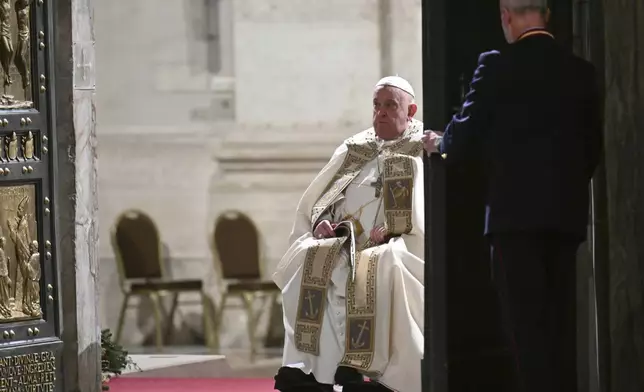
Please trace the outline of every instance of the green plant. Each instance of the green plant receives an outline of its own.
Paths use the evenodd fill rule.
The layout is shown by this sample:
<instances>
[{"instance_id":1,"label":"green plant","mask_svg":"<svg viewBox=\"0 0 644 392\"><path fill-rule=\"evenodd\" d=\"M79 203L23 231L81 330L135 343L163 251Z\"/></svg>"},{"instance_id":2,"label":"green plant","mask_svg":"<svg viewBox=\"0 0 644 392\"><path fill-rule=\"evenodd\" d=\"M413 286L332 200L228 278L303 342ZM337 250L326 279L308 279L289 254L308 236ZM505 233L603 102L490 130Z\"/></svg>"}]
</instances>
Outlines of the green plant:
<instances>
[{"instance_id":1,"label":"green plant","mask_svg":"<svg viewBox=\"0 0 644 392\"><path fill-rule=\"evenodd\" d=\"M101 330L101 354L102 376L103 390L109 390L107 383L112 377L120 375L123 370L131 367L138 368L128 355L128 352L121 346L115 343L112 339L112 332L108 329Z\"/></svg>"}]
</instances>

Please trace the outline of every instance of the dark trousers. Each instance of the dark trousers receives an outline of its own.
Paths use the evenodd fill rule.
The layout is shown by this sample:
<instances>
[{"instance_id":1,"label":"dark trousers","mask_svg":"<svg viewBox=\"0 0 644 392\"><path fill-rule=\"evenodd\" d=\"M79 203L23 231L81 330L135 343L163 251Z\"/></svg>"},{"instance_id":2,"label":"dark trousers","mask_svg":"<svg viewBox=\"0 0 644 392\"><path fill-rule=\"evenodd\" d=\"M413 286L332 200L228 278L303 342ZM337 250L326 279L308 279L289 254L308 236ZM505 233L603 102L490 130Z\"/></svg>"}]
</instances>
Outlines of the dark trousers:
<instances>
[{"instance_id":1,"label":"dark trousers","mask_svg":"<svg viewBox=\"0 0 644 392\"><path fill-rule=\"evenodd\" d=\"M551 233L490 235L493 269L493 279L498 289L504 325L509 346L514 356L518 383L517 392L577 392L576 345L576 253L581 241Z\"/></svg>"}]
</instances>

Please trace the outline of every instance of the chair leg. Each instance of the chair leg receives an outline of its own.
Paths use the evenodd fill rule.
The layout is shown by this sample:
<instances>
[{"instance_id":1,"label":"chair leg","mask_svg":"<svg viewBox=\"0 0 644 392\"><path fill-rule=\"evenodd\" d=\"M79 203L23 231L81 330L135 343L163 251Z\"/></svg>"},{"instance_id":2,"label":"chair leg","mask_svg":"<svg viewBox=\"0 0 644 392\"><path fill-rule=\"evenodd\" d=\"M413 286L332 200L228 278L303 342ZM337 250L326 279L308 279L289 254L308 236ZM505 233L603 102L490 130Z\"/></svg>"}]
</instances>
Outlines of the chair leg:
<instances>
[{"instance_id":1,"label":"chair leg","mask_svg":"<svg viewBox=\"0 0 644 392\"><path fill-rule=\"evenodd\" d=\"M206 341L206 345L213 353L219 349L219 336L216 332L214 323L216 322L213 318L212 314L211 309L212 302L206 293L202 291L200 294L201 296L202 308L203 320L204 336Z\"/></svg>"},{"instance_id":2,"label":"chair leg","mask_svg":"<svg viewBox=\"0 0 644 392\"><path fill-rule=\"evenodd\" d=\"M280 296L281 292L274 292L272 295L271 302L271 306L277 306L279 305L278 300Z\"/></svg>"},{"instance_id":3,"label":"chair leg","mask_svg":"<svg viewBox=\"0 0 644 392\"><path fill-rule=\"evenodd\" d=\"M267 306L264 307L268 313L268 320L269 322L264 341L265 347L268 339L272 339L272 337L275 332L275 326L273 322L273 315L275 311L275 307L280 306L278 302L280 292L269 292L265 294L268 301ZM256 318L259 320L259 316Z\"/></svg>"},{"instance_id":4,"label":"chair leg","mask_svg":"<svg viewBox=\"0 0 644 392\"><path fill-rule=\"evenodd\" d=\"M281 306L280 305L278 301L280 293L281 292L275 292L270 295L270 304L267 308L271 314L275 311L275 307Z\"/></svg>"},{"instance_id":5,"label":"chair leg","mask_svg":"<svg viewBox=\"0 0 644 392\"><path fill-rule=\"evenodd\" d=\"M175 312L178 305L179 292L173 293L172 302L171 306L170 311L167 317L167 324L164 336L164 341L169 342L172 336L174 329L173 321Z\"/></svg>"},{"instance_id":6,"label":"chair leg","mask_svg":"<svg viewBox=\"0 0 644 392\"><path fill-rule=\"evenodd\" d=\"M125 316L130 296L130 294L126 293L124 297L119 315L118 324L115 339L115 344L119 344L125 320Z\"/></svg>"},{"instance_id":7,"label":"chair leg","mask_svg":"<svg viewBox=\"0 0 644 392\"><path fill-rule=\"evenodd\" d=\"M219 309L215 310L214 324L214 328L213 332L214 334L214 338L217 343L217 347L220 348L220 331L223 315L226 305L228 298L228 294L226 291L222 296L221 305L220 303Z\"/></svg>"},{"instance_id":8,"label":"chair leg","mask_svg":"<svg viewBox=\"0 0 644 392\"><path fill-rule=\"evenodd\" d=\"M244 292L241 296L247 315L247 324L250 347L251 352L250 361L254 362L257 350L256 345L255 339L256 323L257 321L253 311L254 293L250 292Z\"/></svg>"},{"instance_id":9,"label":"chair leg","mask_svg":"<svg viewBox=\"0 0 644 392\"><path fill-rule=\"evenodd\" d=\"M163 336L162 313L160 299L158 293L150 293L148 296L152 302L153 306L155 321L155 338L157 349L159 352L163 350Z\"/></svg>"}]
</instances>

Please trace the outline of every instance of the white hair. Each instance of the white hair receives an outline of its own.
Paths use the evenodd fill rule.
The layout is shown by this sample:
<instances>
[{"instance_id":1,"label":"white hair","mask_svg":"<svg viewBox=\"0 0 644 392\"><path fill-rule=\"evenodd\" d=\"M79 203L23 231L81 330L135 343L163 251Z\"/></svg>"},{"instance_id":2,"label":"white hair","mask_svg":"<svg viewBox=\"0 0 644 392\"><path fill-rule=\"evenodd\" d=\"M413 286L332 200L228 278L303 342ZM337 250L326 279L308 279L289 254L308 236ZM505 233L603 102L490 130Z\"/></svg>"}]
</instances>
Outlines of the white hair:
<instances>
[{"instance_id":1,"label":"white hair","mask_svg":"<svg viewBox=\"0 0 644 392\"><path fill-rule=\"evenodd\" d=\"M545 14L548 9L548 0L500 0L501 7L507 8L512 11L519 13L524 13L530 11L537 11Z\"/></svg>"}]
</instances>

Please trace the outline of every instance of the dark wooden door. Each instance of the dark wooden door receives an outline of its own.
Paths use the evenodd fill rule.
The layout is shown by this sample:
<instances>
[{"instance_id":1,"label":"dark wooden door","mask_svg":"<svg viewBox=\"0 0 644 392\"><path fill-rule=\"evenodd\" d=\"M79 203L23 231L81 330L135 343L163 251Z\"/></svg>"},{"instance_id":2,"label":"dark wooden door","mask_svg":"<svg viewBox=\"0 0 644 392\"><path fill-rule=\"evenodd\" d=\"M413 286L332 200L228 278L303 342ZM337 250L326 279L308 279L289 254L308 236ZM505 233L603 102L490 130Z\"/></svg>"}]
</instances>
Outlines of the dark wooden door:
<instances>
[{"instance_id":1,"label":"dark wooden door","mask_svg":"<svg viewBox=\"0 0 644 392\"><path fill-rule=\"evenodd\" d=\"M499 392L509 391L512 359L503 342L496 294L490 279L489 249L483 236L484 218L484 186L479 157L473 155L469 162L448 168L443 165L440 157L432 157L429 169L430 188L427 200L429 204L429 236L426 279L429 290L443 287L441 292L434 292L434 298L428 299L428 328L426 352L430 358L434 349L442 350L444 357L428 361L426 383L433 387L425 389L434 392L492 390ZM481 52L498 48L504 44L497 1L457 0L433 0L424 2L425 29L424 84L425 107L424 118L428 128L442 130L455 111L459 109Z\"/></svg>"}]
</instances>

